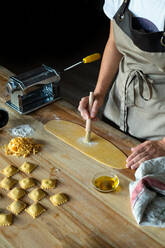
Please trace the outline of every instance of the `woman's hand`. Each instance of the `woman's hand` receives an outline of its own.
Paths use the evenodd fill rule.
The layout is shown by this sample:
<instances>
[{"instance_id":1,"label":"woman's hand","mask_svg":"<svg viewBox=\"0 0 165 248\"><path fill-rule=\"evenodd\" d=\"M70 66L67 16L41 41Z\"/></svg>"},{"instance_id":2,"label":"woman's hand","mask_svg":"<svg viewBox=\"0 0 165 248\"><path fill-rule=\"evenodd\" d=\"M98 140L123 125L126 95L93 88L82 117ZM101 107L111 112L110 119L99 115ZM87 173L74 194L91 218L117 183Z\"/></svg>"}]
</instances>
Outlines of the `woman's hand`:
<instances>
[{"instance_id":1,"label":"woman's hand","mask_svg":"<svg viewBox=\"0 0 165 248\"><path fill-rule=\"evenodd\" d=\"M88 109L89 100L89 97L87 96L82 98L79 104L78 109L83 119L86 120L90 117L91 119L95 120L100 107L101 107L104 101L104 97L100 95L95 95L94 93L94 99L90 115Z\"/></svg>"},{"instance_id":2,"label":"woman's hand","mask_svg":"<svg viewBox=\"0 0 165 248\"><path fill-rule=\"evenodd\" d=\"M126 166L127 168L136 169L140 166L141 163L147 160L149 160L158 157L165 156L165 138L161 140L151 141L146 141L143 143L133 148L131 148L132 154L127 158L126 162L127 162Z\"/></svg>"}]
</instances>

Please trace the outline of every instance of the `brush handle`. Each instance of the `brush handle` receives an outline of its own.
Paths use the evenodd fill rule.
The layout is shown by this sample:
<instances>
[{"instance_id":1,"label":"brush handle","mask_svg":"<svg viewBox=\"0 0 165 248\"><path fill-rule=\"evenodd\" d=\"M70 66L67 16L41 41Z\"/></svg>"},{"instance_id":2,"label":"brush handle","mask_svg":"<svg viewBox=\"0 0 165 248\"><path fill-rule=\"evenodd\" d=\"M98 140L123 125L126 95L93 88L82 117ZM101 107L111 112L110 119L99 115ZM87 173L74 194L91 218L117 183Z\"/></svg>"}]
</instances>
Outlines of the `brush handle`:
<instances>
[{"instance_id":1,"label":"brush handle","mask_svg":"<svg viewBox=\"0 0 165 248\"><path fill-rule=\"evenodd\" d=\"M89 106L88 111L89 109L89 113L90 115L91 111L93 103L94 98L93 93L94 92L90 92L89 99ZM88 118L86 121L86 132L91 132L91 118Z\"/></svg>"}]
</instances>

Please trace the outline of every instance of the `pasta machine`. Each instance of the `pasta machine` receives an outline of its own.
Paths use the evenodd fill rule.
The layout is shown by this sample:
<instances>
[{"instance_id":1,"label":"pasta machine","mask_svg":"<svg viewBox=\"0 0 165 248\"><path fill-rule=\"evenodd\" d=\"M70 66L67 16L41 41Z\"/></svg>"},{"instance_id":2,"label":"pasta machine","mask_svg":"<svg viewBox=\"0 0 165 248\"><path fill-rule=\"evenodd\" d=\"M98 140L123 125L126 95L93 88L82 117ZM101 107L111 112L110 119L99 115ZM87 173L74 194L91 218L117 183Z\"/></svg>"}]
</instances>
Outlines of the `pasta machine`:
<instances>
[{"instance_id":1,"label":"pasta machine","mask_svg":"<svg viewBox=\"0 0 165 248\"><path fill-rule=\"evenodd\" d=\"M27 114L57 100L60 98L60 81L61 79L60 74L55 69L43 64L42 66L16 76L11 76L8 81L6 87L10 97L10 100L6 102L6 104L21 114ZM100 53L95 53L84 58L79 62L63 70L66 71L82 63L89 63L100 59Z\"/></svg>"}]
</instances>

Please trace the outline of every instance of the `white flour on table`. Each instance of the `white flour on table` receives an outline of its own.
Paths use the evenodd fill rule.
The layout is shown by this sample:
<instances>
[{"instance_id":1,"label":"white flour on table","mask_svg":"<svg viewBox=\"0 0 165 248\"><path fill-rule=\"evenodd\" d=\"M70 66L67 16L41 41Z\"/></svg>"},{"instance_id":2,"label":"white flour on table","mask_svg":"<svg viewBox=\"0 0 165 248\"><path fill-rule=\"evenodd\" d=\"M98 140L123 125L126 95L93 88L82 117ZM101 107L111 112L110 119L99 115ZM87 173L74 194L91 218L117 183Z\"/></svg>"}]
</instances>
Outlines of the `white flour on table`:
<instances>
[{"instance_id":1,"label":"white flour on table","mask_svg":"<svg viewBox=\"0 0 165 248\"><path fill-rule=\"evenodd\" d=\"M20 125L9 130L11 135L13 136L17 136L22 137L32 136L34 132L34 130L30 125L26 124L24 125Z\"/></svg>"}]
</instances>

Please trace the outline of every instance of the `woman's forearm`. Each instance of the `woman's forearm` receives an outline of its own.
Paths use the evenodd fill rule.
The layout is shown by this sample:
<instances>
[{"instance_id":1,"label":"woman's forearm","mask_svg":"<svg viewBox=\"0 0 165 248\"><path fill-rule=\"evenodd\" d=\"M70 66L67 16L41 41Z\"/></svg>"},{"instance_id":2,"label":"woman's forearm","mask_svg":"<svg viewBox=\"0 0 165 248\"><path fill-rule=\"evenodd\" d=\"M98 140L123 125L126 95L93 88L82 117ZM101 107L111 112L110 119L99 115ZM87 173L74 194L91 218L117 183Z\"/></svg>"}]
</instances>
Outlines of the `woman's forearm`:
<instances>
[{"instance_id":1,"label":"woman's forearm","mask_svg":"<svg viewBox=\"0 0 165 248\"><path fill-rule=\"evenodd\" d=\"M123 55L117 50L114 39L113 31L113 27L112 22L110 28L110 33L109 38L105 47L103 56L101 64L100 70L96 87L94 93L96 95L101 95L104 97L107 91L112 83L115 76L118 70L119 64L121 59Z\"/></svg>"},{"instance_id":2,"label":"woman's forearm","mask_svg":"<svg viewBox=\"0 0 165 248\"><path fill-rule=\"evenodd\" d=\"M113 26L111 23L110 32L109 39L108 39L104 52L102 60L99 74L98 79L95 90L94 91L94 100L90 116L93 120L95 118L97 114L99 109L102 105L104 101L104 98L109 88L112 83L115 76L118 70L120 61L122 57L122 54L117 50L114 39L113 34ZM89 118L89 113L88 109L89 97L87 96L82 98L79 104L78 110L80 111L82 117L86 120Z\"/></svg>"}]
</instances>

